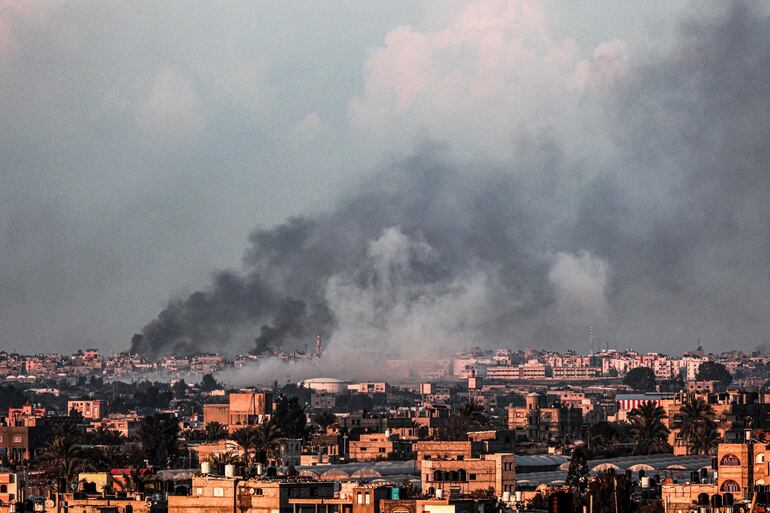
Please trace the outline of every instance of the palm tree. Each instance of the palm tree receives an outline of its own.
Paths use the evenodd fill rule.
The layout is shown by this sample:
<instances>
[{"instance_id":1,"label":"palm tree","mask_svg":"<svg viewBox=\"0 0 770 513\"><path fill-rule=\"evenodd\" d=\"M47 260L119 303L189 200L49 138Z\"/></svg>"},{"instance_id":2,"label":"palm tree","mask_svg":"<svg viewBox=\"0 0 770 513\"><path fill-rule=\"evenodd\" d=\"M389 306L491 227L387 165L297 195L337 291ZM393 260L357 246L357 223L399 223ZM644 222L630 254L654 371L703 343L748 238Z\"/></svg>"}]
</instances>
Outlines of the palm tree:
<instances>
[{"instance_id":1,"label":"palm tree","mask_svg":"<svg viewBox=\"0 0 770 513\"><path fill-rule=\"evenodd\" d=\"M139 468L132 468L128 474L122 475L123 479L115 480L115 484L120 491L142 493L152 486L155 479L151 473Z\"/></svg>"},{"instance_id":2,"label":"palm tree","mask_svg":"<svg viewBox=\"0 0 770 513\"><path fill-rule=\"evenodd\" d=\"M232 451L228 451L223 453L214 453L208 456L208 462L220 471L227 465L232 465L237 468L245 467L245 462L239 455Z\"/></svg>"},{"instance_id":3,"label":"palm tree","mask_svg":"<svg viewBox=\"0 0 770 513\"><path fill-rule=\"evenodd\" d=\"M101 449L101 457L102 467L106 470L110 470L126 463L125 457L120 447L114 445L110 445Z\"/></svg>"},{"instance_id":4,"label":"palm tree","mask_svg":"<svg viewBox=\"0 0 770 513\"><path fill-rule=\"evenodd\" d=\"M337 423L337 419L333 412L329 410L324 410L313 416L313 420L325 433L329 427L334 425Z\"/></svg>"},{"instance_id":5,"label":"palm tree","mask_svg":"<svg viewBox=\"0 0 770 513\"><path fill-rule=\"evenodd\" d=\"M711 422L704 425L700 430L693 445L696 450L706 455L711 454L717 444L719 437L717 432L715 423Z\"/></svg>"},{"instance_id":6,"label":"palm tree","mask_svg":"<svg viewBox=\"0 0 770 513\"><path fill-rule=\"evenodd\" d=\"M450 440L462 440L467 439L467 433L471 431L475 431L483 428L489 426L490 421L481 402L475 400L471 400L466 403L456 412L449 417L440 430L439 435L439 439Z\"/></svg>"},{"instance_id":7,"label":"palm tree","mask_svg":"<svg viewBox=\"0 0 770 513\"><path fill-rule=\"evenodd\" d=\"M716 432L716 424L714 420L715 414L713 409L706 401L701 398L692 397L688 401L684 403L680 409L681 428L680 432L683 440L685 440L692 449L695 454L709 454L713 447L717 437Z\"/></svg>"},{"instance_id":8,"label":"palm tree","mask_svg":"<svg viewBox=\"0 0 770 513\"><path fill-rule=\"evenodd\" d=\"M669 451L671 448L667 441L669 431L662 421L666 418L665 411L653 401L647 401L641 403L638 407L633 409L629 414L630 426L637 444L634 450L634 454L651 454Z\"/></svg>"},{"instance_id":9,"label":"palm tree","mask_svg":"<svg viewBox=\"0 0 770 513\"><path fill-rule=\"evenodd\" d=\"M486 414L484 406L481 402L472 399L465 404L463 406L458 412L459 416L465 418L471 423L477 426L485 426L489 419Z\"/></svg>"},{"instance_id":10,"label":"palm tree","mask_svg":"<svg viewBox=\"0 0 770 513\"><path fill-rule=\"evenodd\" d=\"M209 456L208 461L213 464L222 466L230 464L233 465L237 465L241 462L241 458L237 454L232 451L228 451L223 453L214 453Z\"/></svg>"},{"instance_id":11,"label":"palm tree","mask_svg":"<svg viewBox=\"0 0 770 513\"><path fill-rule=\"evenodd\" d=\"M236 442L244 452L244 459L248 465L254 460L253 456L255 452L255 427L243 427L233 432L231 436L232 440Z\"/></svg>"},{"instance_id":12,"label":"palm tree","mask_svg":"<svg viewBox=\"0 0 770 513\"><path fill-rule=\"evenodd\" d=\"M228 434L227 427L218 422L214 421L206 424L205 429L205 435L206 439L212 441L221 440L227 438Z\"/></svg>"},{"instance_id":13,"label":"palm tree","mask_svg":"<svg viewBox=\"0 0 770 513\"><path fill-rule=\"evenodd\" d=\"M281 432L271 421L255 428L254 433L254 449L257 462L268 464L278 459L279 453Z\"/></svg>"},{"instance_id":14,"label":"palm tree","mask_svg":"<svg viewBox=\"0 0 770 513\"><path fill-rule=\"evenodd\" d=\"M40 461L45 469L45 473L56 482L58 492L65 491L60 488L61 486L66 490L72 484L77 482L78 474L83 467L82 452L80 446L75 439L65 436L56 436L52 440L45 448L39 456Z\"/></svg>"},{"instance_id":15,"label":"palm tree","mask_svg":"<svg viewBox=\"0 0 770 513\"><path fill-rule=\"evenodd\" d=\"M88 439L95 444L102 445L119 445L125 443L126 439L123 434L116 430L111 429L100 426L88 434Z\"/></svg>"},{"instance_id":16,"label":"palm tree","mask_svg":"<svg viewBox=\"0 0 770 513\"><path fill-rule=\"evenodd\" d=\"M179 450L179 426L176 418L168 414L157 413L156 415L144 417L142 421L137 434L141 442L145 453L145 457L154 464L162 468L169 468Z\"/></svg>"},{"instance_id":17,"label":"palm tree","mask_svg":"<svg viewBox=\"0 0 770 513\"><path fill-rule=\"evenodd\" d=\"M606 453L612 451L616 442L617 442L618 434L613 425L606 421L599 421L591 426L588 432L588 446L590 447L592 455Z\"/></svg>"},{"instance_id":18,"label":"palm tree","mask_svg":"<svg viewBox=\"0 0 770 513\"><path fill-rule=\"evenodd\" d=\"M257 463L262 463L266 464L275 460L278 456L280 433L278 429L271 421L258 426L241 428L237 430L232 434L232 438L241 448L244 452L244 457L248 466Z\"/></svg>"}]
</instances>

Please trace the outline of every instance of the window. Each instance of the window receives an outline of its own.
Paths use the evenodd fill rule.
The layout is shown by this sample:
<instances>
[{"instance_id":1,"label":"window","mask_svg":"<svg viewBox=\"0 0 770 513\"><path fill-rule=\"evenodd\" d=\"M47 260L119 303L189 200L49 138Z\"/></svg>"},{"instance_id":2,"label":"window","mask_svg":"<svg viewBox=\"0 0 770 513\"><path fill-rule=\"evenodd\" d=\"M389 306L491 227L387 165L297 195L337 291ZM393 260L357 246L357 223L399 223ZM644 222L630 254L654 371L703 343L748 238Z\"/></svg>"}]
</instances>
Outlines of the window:
<instances>
[{"instance_id":1,"label":"window","mask_svg":"<svg viewBox=\"0 0 770 513\"><path fill-rule=\"evenodd\" d=\"M379 452L381 453L385 453L386 451L386 449L384 448L379 448Z\"/></svg>"},{"instance_id":2,"label":"window","mask_svg":"<svg viewBox=\"0 0 770 513\"><path fill-rule=\"evenodd\" d=\"M223 497L224 495L224 489L221 487L216 487L213 489L213 493L214 497Z\"/></svg>"},{"instance_id":3,"label":"window","mask_svg":"<svg viewBox=\"0 0 770 513\"><path fill-rule=\"evenodd\" d=\"M761 454L757 454L756 459L756 463L764 463L765 461L765 457L764 453L759 453Z\"/></svg>"},{"instance_id":4,"label":"window","mask_svg":"<svg viewBox=\"0 0 770 513\"><path fill-rule=\"evenodd\" d=\"M719 465L722 466L740 466L741 463L739 458L733 454L727 454L721 458Z\"/></svg>"},{"instance_id":5,"label":"window","mask_svg":"<svg viewBox=\"0 0 770 513\"><path fill-rule=\"evenodd\" d=\"M370 495L367 491L367 493L365 493L365 504L370 504Z\"/></svg>"},{"instance_id":6,"label":"window","mask_svg":"<svg viewBox=\"0 0 770 513\"><path fill-rule=\"evenodd\" d=\"M3 484L4 485L0 485L0 493L7 493L7 485Z\"/></svg>"},{"instance_id":7,"label":"window","mask_svg":"<svg viewBox=\"0 0 770 513\"><path fill-rule=\"evenodd\" d=\"M729 492L731 493L740 491L740 485L736 481L732 480L725 480L722 484L720 490L722 492Z\"/></svg>"},{"instance_id":8,"label":"window","mask_svg":"<svg viewBox=\"0 0 770 513\"><path fill-rule=\"evenodd\" d=\"M470 475L469 473L469 480L473 480L472 481L476 480L476 474L471 473Z\"/></svg>"},{"instance_id":9,"label":"window","mask_svg":"<svg viewBox=\"0 0 770 513\"><path fill-rule=\"evenodd\" d=\"M363 503L363 500L362 493L359 492L357 495L357 504L359 504L359 505Z\"/></svg>"},{"instance_id":10,"label":"window","mask_svg":"<svg viewBox=\"0 0 770 513\"><path fill-rule=\"evenodd\" d=\"M196 495L200 496L203 495L203 488L201 487L197 487L196 490Z\"/></svg>"}]
</instances>

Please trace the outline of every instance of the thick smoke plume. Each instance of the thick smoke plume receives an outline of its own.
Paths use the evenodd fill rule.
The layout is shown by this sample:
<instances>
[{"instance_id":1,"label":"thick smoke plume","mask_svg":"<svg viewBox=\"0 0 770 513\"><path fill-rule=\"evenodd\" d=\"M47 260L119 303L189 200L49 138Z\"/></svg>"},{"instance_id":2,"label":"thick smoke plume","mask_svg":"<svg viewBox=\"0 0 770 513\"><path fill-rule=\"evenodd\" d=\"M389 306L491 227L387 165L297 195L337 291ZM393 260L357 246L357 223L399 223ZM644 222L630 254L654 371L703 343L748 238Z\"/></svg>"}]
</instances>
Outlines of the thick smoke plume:
<instances>
[{"instance_id":1,"label":"thick smoke plume","mask_svg":"<svg viewBox=\"0 0 770 513\"><path fill-rule=\"evenodd\" d=\"M333 350L408 355L472 346L508 343L587 349L587 326L606 339L649 349L684 348L700 337L710 348L762 345L768 342L770 301L770 29L768 18L739 5L718 21L686 23L672 52L627 70L610 88L585 91L586 100L601 104L603 129L614 150L592 161L569 158L557 130L512 141L517 157L511 164L452 160L441 145L425 145L411 158L391 163L360 184L329 212L293 218L278 226L253 231L241 272L220 272L207 289L173 301L132 340L132 350L151 355L203 351L246 340L257 353L305 346L321 334Z\"/></svg>"}]
</instances>

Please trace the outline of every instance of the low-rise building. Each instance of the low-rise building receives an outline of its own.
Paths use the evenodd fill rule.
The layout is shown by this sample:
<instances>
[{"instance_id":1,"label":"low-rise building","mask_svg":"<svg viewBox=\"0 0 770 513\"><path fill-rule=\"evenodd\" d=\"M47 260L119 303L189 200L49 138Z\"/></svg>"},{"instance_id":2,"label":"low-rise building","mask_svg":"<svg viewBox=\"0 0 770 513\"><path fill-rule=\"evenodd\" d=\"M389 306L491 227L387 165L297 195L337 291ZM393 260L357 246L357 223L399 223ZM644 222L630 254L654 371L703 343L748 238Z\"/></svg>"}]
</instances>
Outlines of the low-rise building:
<instances>
[{"instance_id":1,"label":"low-rise building","mask_svg":"<svg viewBox=\"0 0 770 513\"><path fill-rule=\"evenodd\" d=\"M330 500L334 498L334 483L304 480L260 479L244 480L224 477L204 476L195 476L192 481L191 494L186 496L168 496L168 513L298 513L290 499L325 499ZM301 511L309 513L310 509Z\"/></svg>"},{"instance_id":2,"label":"low-rise building","mask_svg":"<svg viewBox=\"0 0 770 513\"><path fill-rule=\"evenodd\" d=\"M480 458L445 460L423 459L420 463L422 490L429 495L435 495L439 489L444 497L466 496L474 493L482 493L489 490L496 497L502 497L503 492L515 492L515 455L510 453L483 454Z\"/></svg>"},{"instance_id":3,"label":"low-rise building","mask_svg":"<svg viewBox=\"0 0 770 513\"><path fill-rule=\"evenodd\" d=\"M411 443L407 441L398 439L398 436L386 433L375 433L371 434L361 434L358 440L351 440L349 443L349 456L352 461L374 461L385 460L406 459L411 453Z\"/></svg>"},{"instance_id":4,"label":"low-rise building","mask_svg":"<svg viewBox=\"0 0 770 513\"><path fill-rule=\"evenodd\" d=\"M69 400L67 404L67 411L71 414L75 412L87 420L100 420L106 412L104 410L105 402L97 399L90 399L86 400Z\"/></svg>"},{"instance_id":5,"label":"low-rise building","mask_svg":"<svg viewBox=\"0 0 770 513\"><path fill-rule=\"evenodd\" d=\"M507 411L508 417L508 428L515 433L517 438L533 442L555 442L566 443L581 436L583 421L582 409L566 407L558 403L549 404L546 397L536 392L532 392L527 396L525 406L509 406Z\"/></svg>"}]
</instances>

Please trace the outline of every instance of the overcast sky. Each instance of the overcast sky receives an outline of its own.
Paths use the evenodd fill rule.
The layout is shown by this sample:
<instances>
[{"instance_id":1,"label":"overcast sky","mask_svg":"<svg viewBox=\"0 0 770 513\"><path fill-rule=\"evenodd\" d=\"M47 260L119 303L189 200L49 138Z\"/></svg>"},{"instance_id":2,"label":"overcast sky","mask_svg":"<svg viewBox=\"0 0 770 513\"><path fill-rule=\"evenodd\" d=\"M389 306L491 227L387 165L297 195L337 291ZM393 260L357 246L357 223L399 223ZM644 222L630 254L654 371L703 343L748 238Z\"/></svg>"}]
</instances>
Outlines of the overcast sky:
<instances>
[{"instance_id":1,"label":"overcast sky","mask_svg":"<svg viewBox=\"0 0 770 513\"><path fill-rule=\"evenodd\" d=\"M412 155L428 142L442 145L445 158L461 167L480 161L503 165L521 158L522 133L555 134L562 158L583 167L598 155L596 170L622 159L624 140L606 123L605 91L681 43L681 24L724 16L723 3L583 1L455 0L178 2L0 1L0 350L65 351L94 346L107 351L127 349L132 334L141 330L173 298L206 287L215 271L240 268L251 230L271 227L289 216L327 211L381 167ZM596 309L605 308L604 287L623 269L603 254L597 263L577 245L572 253L556 260L548 275L556 294L571 295L570 283L588 268L600 282ZM693 344L700 331L685 325L668 333L682 350ZM667 344L648 342L645 349L666 349ZM751 349L764 341L734 342ZM592 171L583 171L581 181L596 178ZM751 322L752 316L743 312L738 322ZM575 289L598 286L580 282Z\"/></svg>"}]
</instances>

